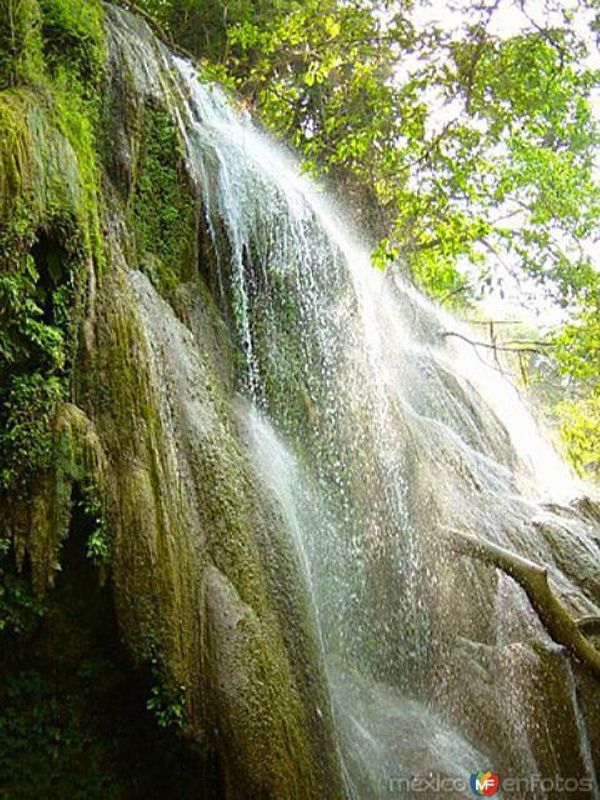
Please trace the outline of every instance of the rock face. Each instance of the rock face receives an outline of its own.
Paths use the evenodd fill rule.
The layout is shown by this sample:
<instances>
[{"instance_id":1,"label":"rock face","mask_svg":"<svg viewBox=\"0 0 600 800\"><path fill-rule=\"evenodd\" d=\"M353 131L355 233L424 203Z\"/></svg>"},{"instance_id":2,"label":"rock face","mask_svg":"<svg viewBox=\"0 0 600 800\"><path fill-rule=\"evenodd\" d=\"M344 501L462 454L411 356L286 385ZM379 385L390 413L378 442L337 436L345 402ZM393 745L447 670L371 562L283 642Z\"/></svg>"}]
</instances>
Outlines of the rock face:
<instances>
[{"instance_id":1,"label":"rock face","mask_svg":"<svg viewBox=\"0 0 600 800\"><path fill-rule=\"evenodd\" d=\"M14 655L0 657L10 708L21 709L29 696L14 679L31 662L49 670L51 643L65 637L55 663L79 676L65 687L76 728L96 719L101 705L147 705L166 732L161 739L139 718L132 731L149 753L165 751L164 774L137 760L137 779L105 788L100 780L82 790L86 797L148 797L146 770L162 788L172 774L178 788L156 796L291 800L389 797L412 776L433 772L456 781L489 766L513 777L578 777L589 783L579 796L598 797L593 758L600 735L596 683L549 641L519 588L503 574L450 554L439 531L448 526L488 539L549 566L552 585L575 614L598 613L600 576L593 505L541 504L544 492L530 457L539 451L532 421L505 382L444 333L453 324L410 288L372 275L365 250L352 242L332 213L284 155L157 41L144 22L116 7L72 0L27 0L8 34L12 57L0 65L0 300L0 397L1 627ZM20 761L9 719L0 715L0 775ZM106 708L112 727L98 737L120 742L123 710ZM86 648L109 680L87 680ZM112 748L95 748L95 771L113 758ZM89 683L95 713L75 700ZM542 453L544 475L555 461L549 449ZM14 796L38 797L22 783ZM85 613L85 582L95 614ZM60 798L80 796L61 784Z\"/></svg>"},{"instance_id":2,"label":"rock face","mask_svg":"<svg viewBox=\"0 0 600 800\"><path fill-rule=\"evenodd\" d=\"M104 9L105 36L98 39L103 67L97 83L83 93L77 124L89 127L89 150L79 154L62 125L59 91L53 88L50 63L46 60L47 95L30 88L8 88L2 94L3 125L10 137L2 140L2 211L6 236L23 259L38 245L38 280L42 282L49 241L55 242L58 263L71 263L78 285L67 311L73 316L73 352L56 373L69 369L68 379L49 409L48 454L17 500L3 504L3 517L19 562L30 564L34 591L40 598L52 586L77 495L91 492L104 536L98 577L107 579L121 635L134 666L149 665L156 678L156 711L213 761L204 790L233 798L340 798L342 789L328 697L314 623L297 559L284 534L281 514L256 483L236 412L232 339L202 275L215 273L212 254L201 247L206 231L198 187L189 176L178 118L182 102L169 55L136 18L109 7ZM25 234L13 224L21 206L27 219ZM40 363L40 379L49 380L52 372ZM23 358L23 371L34 366Z\"/></svg>"}]
</instances>

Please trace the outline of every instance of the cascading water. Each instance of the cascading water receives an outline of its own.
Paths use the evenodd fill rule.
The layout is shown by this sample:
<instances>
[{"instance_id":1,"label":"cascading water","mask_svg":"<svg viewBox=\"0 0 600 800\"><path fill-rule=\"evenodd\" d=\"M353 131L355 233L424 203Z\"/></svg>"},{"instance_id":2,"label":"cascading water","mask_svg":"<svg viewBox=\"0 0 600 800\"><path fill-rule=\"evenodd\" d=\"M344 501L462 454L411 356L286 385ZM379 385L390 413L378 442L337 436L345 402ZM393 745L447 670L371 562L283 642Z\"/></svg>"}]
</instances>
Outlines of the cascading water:
<instances>
[{"instance_id":1,"label":"cascading water","mask_svg":"<svg viewBox=\"0 0 600 800\"><path fill-rule=\"evenodd\" d=\"M549 639L519 586L495 570L451 553L444 533L452 528L501 545L549 567L554 590L579 614L599 613L600 579L597 536L591 520L566 503L578 492L568 471L541 436L517 392L484 357L455 335L465 331L412 288L371 268L367 248L353 237L334 210L283 149L256 128L247 114L237 114L217 88L201 83L189 62L174 58L178 98L173 106L186 142L189 169L197 184L217 274L208 276L239 347L238 375L245 401L238 409L256 479L280 511L312 598L349 796L361 799L435 794L431 786L420 791L406 781L417 776L454 779L449 796L469 797L468 775L488 767L516 777L574 776L588 780L588 789L577 796L599 797L590 747L570 661ZM560 797L554 788L516 791L515 797ZM161 83L148 55L140 81ZM136 34L122 17L119 24L134 47Z\"/></svg>"},{"instance_id":2,"label":"cascading water","mask_svg":"<svg viewBox=\"0 0 600 800\"><path fill-rule=\"evenodd\" d=\"M386 797L398 777L433 773L460 778L492 761L531 775L538 761L525 731L534 700L513 695L515 708L507 711L511 698L497 699L507 730L521 731L517 755L479 754L435 716L432 707L444 708L449 718L461 718L460 703L470 704L469 691L455 697L460 647L507 648L525 636L545 639L519 588L488 570L451 558L440 541L443 528L455 527L509 547L541 562L557 564L552 542L539 533L539 518L560 537L566 537L585 564L597 560L597 546L583 521L560 519L540 503L548 491L575 492L571 477L547 443L542 440L514 388L466 344L446 334L459 331L457 323L400 282L388 281L370 266L367 250L355 240L287 155L255 127L247 115L236 115L218 90L200 83L189 63L176 62L190 98L185 126L190 163L197 171L214 245L227 269L220 282L230 287L229 303L245 356L246 390L254 405L248 421L261 477L282 506L306 568L319 621L333 701L352 789L358 797ZM567 574L556 569L552 575L561 594L577 593ZM584 770L593 771L582 744ZM447 676L450 701L443 696ZM477 742L486 749L485 734Z\"/></svg>"}]
</instances>

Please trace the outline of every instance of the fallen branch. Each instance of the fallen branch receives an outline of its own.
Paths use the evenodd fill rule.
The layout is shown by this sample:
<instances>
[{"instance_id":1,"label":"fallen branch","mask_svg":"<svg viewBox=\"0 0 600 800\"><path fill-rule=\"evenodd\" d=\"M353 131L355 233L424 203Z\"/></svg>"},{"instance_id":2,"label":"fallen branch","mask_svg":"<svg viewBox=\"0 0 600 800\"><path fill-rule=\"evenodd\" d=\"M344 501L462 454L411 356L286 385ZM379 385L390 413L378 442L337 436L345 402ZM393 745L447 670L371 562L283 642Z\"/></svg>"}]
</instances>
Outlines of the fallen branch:
<instances>
[{"instance_id":1,"label":"fallen branch","mask_svg":"<svg viewBox=\"0 0 600 800\"><path fill-rule=\"evenodd\" d=\"M600 631L600 617L585 617L578 623L555 595L549 585L547 568L522 557L504 548L485 540L481 540L472 535L447 528L446 532L451 545L457 553L471 557L501 570L514 579L525 592L531 604L548 633L555 642L562 645L578 660L587 666L596 677L600 678L600 651L593 646L584 635Z\"/></svg>"}]
</instances>

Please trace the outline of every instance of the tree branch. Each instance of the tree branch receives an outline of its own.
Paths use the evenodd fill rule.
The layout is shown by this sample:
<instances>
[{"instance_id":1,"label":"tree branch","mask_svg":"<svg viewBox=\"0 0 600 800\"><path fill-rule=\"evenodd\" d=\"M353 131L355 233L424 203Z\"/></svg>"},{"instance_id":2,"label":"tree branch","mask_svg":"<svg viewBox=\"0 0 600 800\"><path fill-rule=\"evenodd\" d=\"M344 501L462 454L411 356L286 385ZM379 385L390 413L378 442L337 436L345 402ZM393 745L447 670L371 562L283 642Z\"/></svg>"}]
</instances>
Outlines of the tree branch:
<instances>
[{"instance_id":1,"label":"tree branch","mask_svg":"<svg viewBox=\"0 0 600 800\"><path fill-rule=\"evenodd\" d=\"M500 569L515 580L525 592L531 604L548 633L555 642L564 646L574 658L586 665L596 677L600 679L600 651L591 644L583 634L600 629L600 617L585 617L578 623L552 591L549 584L547 568L522 557L504 548L485 540L481 540L472 535L447 528L445 532L454 551Z\"/></svg>"},{"instance_id":2,"label":"tree branch","mask_svg":"<svg viewBox=\"0 0 600 800\"><path fill-rule=\"evenodd\" d=\"M118 0L119 4L140 17L147 23L159 40L168 46L170 50L190 60L194 63L198 63L198 58L176 42L171 34L159 23L155 17L141 7L133 0Z\"/></svg>"},{"instance_id":3,"label":"tree branch","mask_svg":"<svg viewBox=\"0 0 600 800\"><path fill-rule=\"evenodd\" d=\"M528 345L523 347L507 346L473 340L460 333L452 331L445 331L440 334L444 337L448 337L452 336L460 339L475 347L483 347L497 351L524 353L540 353L545 352L538 347L534 347ZM536 342L535 344L540 344L542 343Z\"/></svg>"}]
</instances>

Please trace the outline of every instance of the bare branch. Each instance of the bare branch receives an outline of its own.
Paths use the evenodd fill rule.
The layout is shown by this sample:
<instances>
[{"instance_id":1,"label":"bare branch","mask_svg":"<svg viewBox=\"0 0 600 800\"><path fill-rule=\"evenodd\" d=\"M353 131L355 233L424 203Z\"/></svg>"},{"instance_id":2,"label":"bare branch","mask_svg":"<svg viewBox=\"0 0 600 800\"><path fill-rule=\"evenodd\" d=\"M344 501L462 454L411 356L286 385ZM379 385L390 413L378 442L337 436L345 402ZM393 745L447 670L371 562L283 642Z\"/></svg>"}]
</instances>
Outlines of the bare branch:
<instances>
[{"instance_id":1,"label":"bare branch","mask_svg":"<svg viewBox=\"0 0 600 800\"><path fill-rule=\"evenodd\" d=\"M497 325L511 325L515 326L523 323L519 320L480 320L466 319L465 321L472 325L480 325L489 326L490 324Z\"/></svg>"},{"instance_id":2,"label":"bare branch","mask_svg":"<svg viewBox=\"0 0 600 800\"><path fill-rule=\"evenodd\" d=\"M445 331L440 334L444 337L455 337L460 339L475 347L482 347L498 351L520 353L540 353L545 352L538 346L534 347L526 343L526 346L506 346L493 343L484 342L473 340L466 336L460 333L452 331ZM534 344L540 345L542 343L536 342Z\"/></svg>"}]
</instances>

